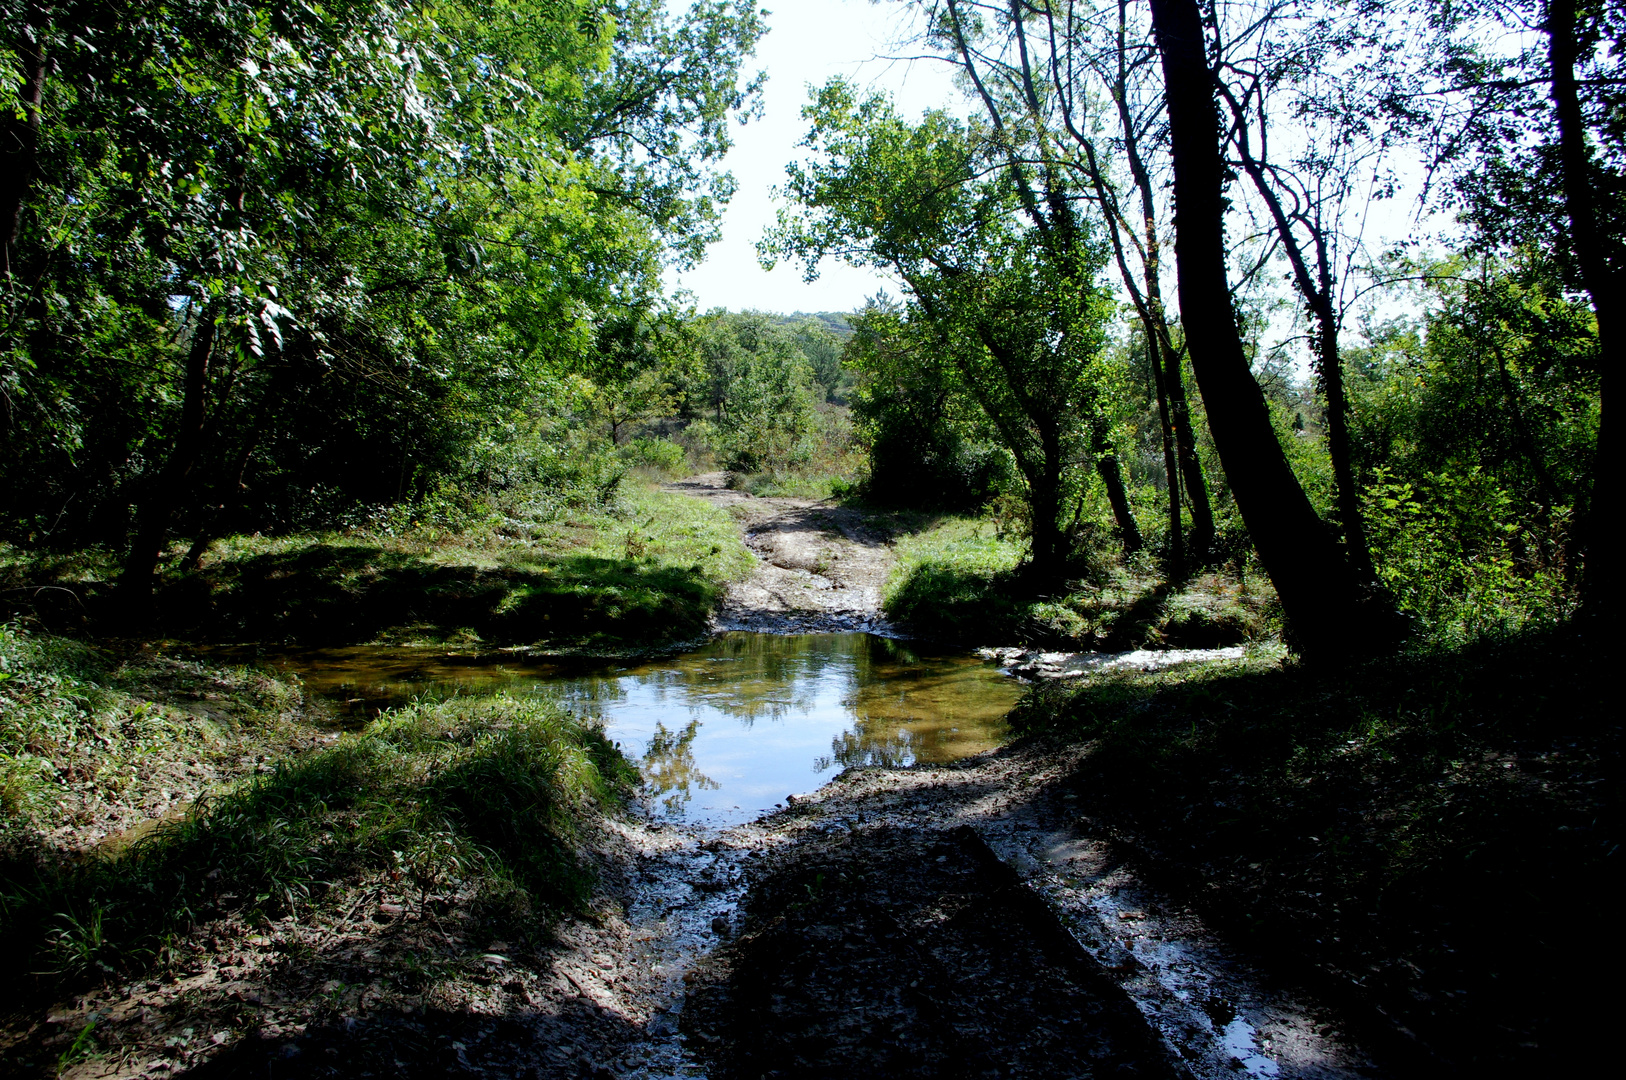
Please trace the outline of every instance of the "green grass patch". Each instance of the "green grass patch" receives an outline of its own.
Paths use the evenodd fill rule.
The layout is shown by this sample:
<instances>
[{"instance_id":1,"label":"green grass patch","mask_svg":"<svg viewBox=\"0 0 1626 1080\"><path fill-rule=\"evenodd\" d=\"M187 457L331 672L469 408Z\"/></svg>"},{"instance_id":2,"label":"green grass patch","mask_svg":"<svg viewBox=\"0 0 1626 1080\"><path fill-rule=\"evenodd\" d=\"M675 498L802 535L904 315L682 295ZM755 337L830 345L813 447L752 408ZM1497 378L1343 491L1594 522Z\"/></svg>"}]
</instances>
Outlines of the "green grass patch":
<instances>
[{"instance_id":1,"label":"green grass patch","mask_svg":"<svg viewBox=\"0 0 1626 1080\"><path fill-rule=\"evenodd\" d=\"M42 865L14 856L6 868L0 902L1 982L24 991L31 973L50 982L165 963L176 941L195 923L228 917L247 923L317 908L333 887L383 873L430 917L496 918L519 933L538 934L552 916L578 908L587 897L592 874L578 852L579 824L590 811L628 791L636 774L594 722L574 718L548 702L497 697L409 707L386 714L361 733L343 737L334 747L278 763L271 772L195 802L182 818L156 828L117 854L93 854L77 863Z\"/></svg>"},{"instance_id":2,"label":"green grass patch","mask_svg":"<svg viewBox=\"0 0 1626 1080\"><path fill-rule=\"evenodd\" d=\"M296 682L243 668L220 668L142 650L118 652L69 639L27 632L18 625L0 626L0 850L24 845L41 857L73 853L109 834L169 812L176 803L252 769L268 750L280 756L301 740L295 722L308 706Z\"/></svg>"},{"instance_id":3,"label":"green grass patch","mask_svg":"<svg viewBox=\"0 0 1626 1080\"><path fill-rule=\"evenodd\" d=\"M717 507L650 488L629 488L613 510L581 511L547 521L490 520L474 531L451 533L424 527L399 535L365 531L277 537L233 537L215 543L196 573L167 563L154 605L157 631L170 637L211 642L255 640L323 644L444 642L531 645L554 650L614 652L662 648L703 635L727 582L747 574L752 561L731 518ZM110 623L116 559L105 553L29 554L12 549L0 554L0 572L14 601L51 626L94 631Z\"/></svg>"},{"instance_id":4,"label":"green grass patch","mask_svg":"<svg viewBox=\"0 0 1626 1080\"><path fill-rule=\"evenodd\" d=\"M1619 718L1602 674L1602 652L1566 628L1416 654L1332 672L1281 665L1276 654L1218 667L1095 679L1079 687L1040 687L1011 716L1018 729L1098 742L1074 781L1081 809L1116 833L1217 922L1386 1025L1379 1009L1461 1065L1550 1061L1585 1024L1577 998L1591 944L1608 938L1619 859Z\"/></svg>"},{"instance_id":5,"label":"green grass patch","mask_svg":"<svg viewBox=\"0 0 1626 1080\"><path fill-rule=\"evenodd\" d=\"M836 472L769 471L758 473L731 472L728 477L728 488L743 491L757 497L798 498L821 501L846 497L853 493L854 484L849 474Z\"/></svg>"},{"instance_id":6,"label":"green grass patch","mask_svg":"<svg viewBox=\"0 0 1626 1080\"><path fill-rule=\"evenodd\" d=\"M1144 647L1215 647L1268 638L1278 624L1275 595L1266 580L1207 574L1174 588L1151 573L1150 567L1107 561L1081 568L1080 576L1060 587L1037 592L1021 571L1025 547L990 520L947 517L928 520L895 542L896 560L883 594L883 607L889 617L934 638L971 644L1017 643L1080 650L1118 651Z\"/></svg>"}]
</instances>

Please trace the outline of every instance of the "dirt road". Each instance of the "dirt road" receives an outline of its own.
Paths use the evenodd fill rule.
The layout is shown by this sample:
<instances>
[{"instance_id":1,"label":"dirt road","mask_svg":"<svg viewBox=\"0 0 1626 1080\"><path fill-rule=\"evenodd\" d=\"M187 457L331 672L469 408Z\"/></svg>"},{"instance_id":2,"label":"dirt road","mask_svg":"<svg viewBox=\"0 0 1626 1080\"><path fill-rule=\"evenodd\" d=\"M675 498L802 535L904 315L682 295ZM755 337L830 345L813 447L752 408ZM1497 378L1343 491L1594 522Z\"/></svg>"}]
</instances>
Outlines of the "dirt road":
<instances>
[{"instance_id":1,"label":"dirt road","mask_svg":"<svg viewBox=\"0 0 1626 1080\"><path fill-rule=\"evenodd\" d=\"M667 484L664 489L726 507L741 524L745 543L760 559L749 579L732 585L717 619L718 629L787 633L813 633L851 631L886 632L890 629L880 611L881 591L893 561L888 534L860 510L805 499L756 497L726 487L727 473L714 472Z\"/></svg>"}]
</instances>

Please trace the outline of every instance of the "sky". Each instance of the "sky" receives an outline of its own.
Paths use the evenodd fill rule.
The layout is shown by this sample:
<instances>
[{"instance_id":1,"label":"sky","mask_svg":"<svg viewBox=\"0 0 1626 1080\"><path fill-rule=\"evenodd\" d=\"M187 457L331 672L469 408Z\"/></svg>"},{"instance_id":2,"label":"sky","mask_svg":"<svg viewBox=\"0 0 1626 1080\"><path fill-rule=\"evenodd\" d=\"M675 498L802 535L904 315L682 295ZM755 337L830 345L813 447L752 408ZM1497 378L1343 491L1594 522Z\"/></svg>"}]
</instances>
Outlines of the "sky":
<instances>
[{"instance_id":1,"label":"sky","mask_svg":"<svg viewBox=\"0 0 1626 1080\"><path fill-rule=\"evenodd\" d=\"M857 0L768 0L770 31L759 44L752 70L767 72L762 119L734 127L734 145L722 165L734 175L739 187L722 220L722 239L709 248L704 262L688 272L668 272L668 287L689 290L699 311L717 308L782 312L852 311L882 288L896 296L901 291L896 281L831 260L822 264L818 281L805 284L801 265L781 263L771 272L760 269L754 245L774 222L781 202L770 191L785 181L785 165L807 154L797 146L807 131L799 112L808 99L808 84L816 86L839 74L864 87L890 91L904 116L915 116L930 107L961 106L946 64L932 60L904 61L884 59L909 50L895 46L911 30L905 5Z\"/></svg>"}]
</instances>

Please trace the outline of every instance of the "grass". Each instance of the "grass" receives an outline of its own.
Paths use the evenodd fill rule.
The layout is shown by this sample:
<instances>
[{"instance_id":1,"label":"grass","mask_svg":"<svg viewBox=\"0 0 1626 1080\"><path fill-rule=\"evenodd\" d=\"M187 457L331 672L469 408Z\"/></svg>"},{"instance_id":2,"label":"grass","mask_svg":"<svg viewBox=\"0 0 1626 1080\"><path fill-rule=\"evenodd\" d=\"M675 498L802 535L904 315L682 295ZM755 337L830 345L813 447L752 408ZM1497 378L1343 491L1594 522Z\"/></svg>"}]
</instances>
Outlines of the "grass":
<instances>
[{"instance_id":1,"label":"grass","mask_svg":"<svg viewBox=\"0 0 1626 1080\"><path fill-rule=\"evenodd\" d=\"M628 652L667 647L705 635L708 618L727 582L747 573L752 561L727 513L695 500L639 486L628 490L614 510L580 511L551 522L492 521L458 534L422 526L399 536L370 531L272 537L234 537L215 542L198 572L183 572L171 559L162 572L154 605L158 634L207 642L257 640L329 645L372 642L525 645L560 651ZM112 584L118 564L114 553L83 552L61 557L12 549L0 553L0 577L12 602L56 629L94 632L112 627Z\"/></svg>"},{"instance_id":2,"label":"grass","mask_svg":"<svg viewBox=\"0 0 1626 1080\"><path fill-rule=\"evenodd\" d=\"M758 473L729 473L728 486L732 489L746 492L757 497L797 498L821 501L842 497L852 492L853 484L849 475L841 472L770 471Z\"/></svg>"},{"instance_id":3,"label":"grass","mask_svg":"<svg viewBox=\"0 0 1626 1080\"><path fill-rule=\"evenodd\" d=\"M1414 1062L1444 1061L1483 1076L1509 1066L1537 1072L1585 1044L1594 1003L1584 995L1595 950L1610 941L1619 854L1619 715L1602 674L1602 651L1570 627L1410 655L1340 671L1313 671L1260 658L1221 667L1097 679L1076 688L1042 687L1012 715L1018 729L1098 742L1074 781L1081 810L1112 831L1212 920L1371 1020L1376 1031L1410 1030L1419 1039L1391 1049Z\"/></svg>"},{"instance_id":4,"label":"grass","mask_svg":"<svg viewBox=\"0 0 1626 1080\"><path fill-rule=\"evenodd\" d=\"M267 754L281 755L311 741L312 732L295 723L312 712L295 683L254 670L213 667L140 650L118 653L72 640L28 633L18 625L0 626L0 849L26 847L40 858L70 856L131 826L162 816L180 802L254 770Z\"/></svg>"},{"instance_id":5,"label":"grass","mask_svg":"<svg viewBox=\"0 0 1626 1080\"><path fill-rule=\"evenodd\" d=\"M601 812L629 793L637 775L595 721L574 718L549 702L498 697L423 703L385 713L360 733L337 734L295 681L171 658L149 648L118 653L12 626L0 629L0 1016L0 1055L17 1074L54 1076L79 1061L109 1058L168 1059L176 1069L261 1034L338 1023L367 1007L409 1017L431 1005L457 1016L494 994L526 994L545 983L549 934L562 918L592 913L594 880L608 843L598 827ZM500 992L490 976L497 953L506 973Z\"/></svg>"},{"instance_id":6,"label":"grass","mask_svg":"<svg viewBox=\"0 0 1626 1080\"><path fill-rule=\"evenodd\" d=\"M1277 623L1274 592L1261 576L1238 578L1215 573L1201 575L1174 589L1144 566L1104 561L1080 568L1080 576L1062 587L1038 594L1022 575L1023 546L988 520L947 517L926 520L895 543L896 562L883 593L883 608L891 618L934 638L971 644L1018 643L1070 649L1118 651L1144 647L1217 647L1268 637Z\"/></svg>"},{"instance_id":7,"label":"grass","mask_svg":"<svg viewBox=\"0 0 1626 1080\"><path fill-rule=\"evenodd\" d=\"M122 851L42 867L13 856L0 902L0 941L5 942L4 982L22 992L32 972L52 983L102 972L115 973L173 961L175 946L196 923L228 918L245 927L290 913L311 914L336 887L379 872L400 884L407 900L435 918L491 918L496 911L509 926L539 932L549 916L577 909L586 900L592 876L576 852L577 823L588 807L618 798L634 780L632 770L595 724L574 719L550 703L499 697L409 707L386 715L364 730L221 793L199 798L180 819L162 825Z\"/></svg>"}]
</instances>

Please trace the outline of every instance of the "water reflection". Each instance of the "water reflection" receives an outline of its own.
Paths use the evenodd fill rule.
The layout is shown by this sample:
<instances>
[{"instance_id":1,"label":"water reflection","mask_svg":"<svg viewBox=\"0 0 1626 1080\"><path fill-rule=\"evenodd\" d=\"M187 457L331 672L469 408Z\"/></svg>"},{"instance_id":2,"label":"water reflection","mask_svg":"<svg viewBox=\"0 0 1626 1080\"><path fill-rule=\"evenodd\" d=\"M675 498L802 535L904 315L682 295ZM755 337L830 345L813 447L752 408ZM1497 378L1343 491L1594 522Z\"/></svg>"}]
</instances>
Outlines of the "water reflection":
<instances>
[{"instance_id":1,"label":"water reflection","mask_svg":"<svg viewBox=\"0 0 1626 1080\"><path fill-rule=\"evenodd\" d=\"M693 795L691 787L697 790L718 790L721 785L699 771L694 762L693 743L700 729L700 718L694 718L677 734L668 731L664 724L658 722L656 732L650 740L641 762L641 771L652 794L669 816L682 816Z\"/></svg>"},{"instance_id":2,"label":"water reflection","mask_svg":"<svg viewBox=\"0 0 1626 1080\"><path fill-rule=\"evenodd\" d=\"M983 661L859 633L787 636L732 631L689 654L631 666L585 666L507 656L475 657L388 647L266 651L259 656L301 673L310 688L347 703L352 709L369 711L415 698L497 692L553 696L574 711L603 717L611 737L640 762L658 813L722 824L748 819L848 766L947 762L992 748L1006 736L1005 717L1021 689Z\"/></svg>"}]
</instances>

